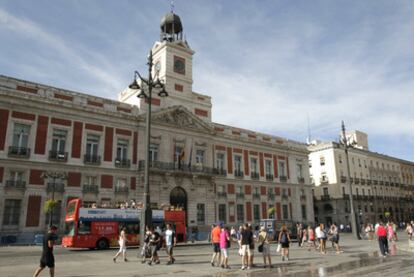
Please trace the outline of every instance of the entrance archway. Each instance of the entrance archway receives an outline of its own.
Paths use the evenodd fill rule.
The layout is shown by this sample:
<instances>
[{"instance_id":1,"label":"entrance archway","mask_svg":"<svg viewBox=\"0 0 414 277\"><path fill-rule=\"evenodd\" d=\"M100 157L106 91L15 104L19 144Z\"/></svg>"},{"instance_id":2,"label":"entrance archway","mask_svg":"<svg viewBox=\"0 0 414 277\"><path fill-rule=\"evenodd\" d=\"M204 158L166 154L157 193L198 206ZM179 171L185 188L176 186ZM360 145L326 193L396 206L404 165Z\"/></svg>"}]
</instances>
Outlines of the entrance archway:
<instances>
[{"instance_id":1,"label":"entrance archway","mask_svg":"<svg viewBox=\"0 0 414 277\"><path fill-rule=\"evenodd\" d=\"M175 225L177 231L179 227L180 228L187 228L188 224L187 200L187 194L185 190L181 187L176 187L170 191L170 205L175 207L173 208L182 208L185 212L185 223L180 222L182 223L178 224L182 227L176 226ZM177 241L181 242L185 240L185 237L181 234L177 234Z\"/></svg>"}]
</instances>

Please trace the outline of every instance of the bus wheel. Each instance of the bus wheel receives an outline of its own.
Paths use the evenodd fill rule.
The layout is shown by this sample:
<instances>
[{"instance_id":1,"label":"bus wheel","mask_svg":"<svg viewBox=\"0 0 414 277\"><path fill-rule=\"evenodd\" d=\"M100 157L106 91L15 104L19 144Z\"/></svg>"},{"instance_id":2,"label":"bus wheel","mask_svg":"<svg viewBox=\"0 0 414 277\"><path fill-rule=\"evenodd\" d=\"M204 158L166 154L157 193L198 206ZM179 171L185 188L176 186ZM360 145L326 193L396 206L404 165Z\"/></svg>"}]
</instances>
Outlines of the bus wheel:
<instances>
[{"instance_id":1,"label":"bus wheel","mask_svg":"<svg viewBox=\"0 0 414 277\"><path fill-rule=\"evenodd\" d=\"M101 250L106 249L110 248L109 247L109 244L107 240L105 239L101 239L97 241L96 245L97 249Z\"/></svg>"}]
</instances>

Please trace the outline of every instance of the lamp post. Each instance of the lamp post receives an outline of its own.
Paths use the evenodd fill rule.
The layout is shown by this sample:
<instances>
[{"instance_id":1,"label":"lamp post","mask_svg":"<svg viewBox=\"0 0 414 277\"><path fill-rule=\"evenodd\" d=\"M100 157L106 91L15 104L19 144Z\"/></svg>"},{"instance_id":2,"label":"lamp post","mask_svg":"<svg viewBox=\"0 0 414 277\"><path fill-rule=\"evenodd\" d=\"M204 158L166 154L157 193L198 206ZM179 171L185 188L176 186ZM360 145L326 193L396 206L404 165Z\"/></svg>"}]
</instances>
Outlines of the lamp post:
<instances>
[{"instance_id":1,"label":"lamp post","mask_svg":"<svg viewBox=\"0 0 414 277\"><path fill-rule=\"evenodd\" d=\"M353 200L352 185L350 179L351 174L350 171L349 159L348 150L349 146L347 140L345 132L345 128L344 121L342 121L342 142L344 146L346 159L347 169L347 180L349 191L349 195L351 218L351 226L352 232L355 238L359 240L361 239L358 228L357 220L354 209Z\"/></svg>"},{"instance_id":2,"label":"lamp post","mask_svg":"<svg viewBox=\"0 0 414 277\"><path fill-rule=\"evenodd\" d=\"M45 179L52 178L53 182L52 183L52 202L54 203L55 192L56 186L56 179L66 180L67 178L67 174L64 172L58 172L46 171L41 174L41 178ZM49 226L52 226L53 224L53 217L54 205L53 203L49 212Z\"/></svg>"},{"instance_id":3,"label":"lamp post","mask_svg":"<svg viewBox=\"0 0 414 277\"><path fill-rule=\"evenodd\" d=\"M152 226L152 211L150 205L149 176L150 158L151 116L152 94L152 90L155 89L159 90L158 95L161 97L167 97L168 93L165 89L165 84L158 78L159 70L160 69L156 68L155 76L152 75L152 70L154 65L153 60L152 49L149 54L147 63L148 67L148 78L143 78L138 71L134 71L134 81L128 86L132 90L139 90L140 92L136 97L145 99L148 104L148 109L146 117L146 136L145 147L146 151L145 156L144 182L143 203L140 226L141 244L144 240L145 234L145 226ZM136 78L139 78L141 84L140 86ZM145 84L145 89L143 85L143 84Z\"/></svg>"}]
</instances>

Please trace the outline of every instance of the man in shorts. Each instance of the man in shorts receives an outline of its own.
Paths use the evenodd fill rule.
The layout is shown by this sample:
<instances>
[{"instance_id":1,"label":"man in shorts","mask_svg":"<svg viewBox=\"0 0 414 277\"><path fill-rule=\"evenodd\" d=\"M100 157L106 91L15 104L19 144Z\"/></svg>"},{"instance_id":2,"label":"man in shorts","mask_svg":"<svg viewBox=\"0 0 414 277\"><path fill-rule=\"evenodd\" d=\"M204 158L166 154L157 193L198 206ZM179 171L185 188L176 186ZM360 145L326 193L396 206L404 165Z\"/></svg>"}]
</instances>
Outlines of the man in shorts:
<instances>
[{"instance_id":1,"label":"man in shorts","mask_svg":"<svg viewBox=\"0 0 414 277\"><path fill-rule=\"evenodd\" d=\"M242 270L249 269L250 269L251 263L251 258L250 260L251 254L250 245L252 244L253 240L253 234L247 223L243 226L243 229L241 233L241 244L242 264Z\"/></svg>"},{"instance_id":2,"label":"man in shorts","mask_svg":"<svg viewBox=\"0 0 414 277\"><path fill-rule=\"evenodd\" d=\"M217 258L217 266L221 265L220 264L221 259L220 248L220 236L221 230L220 226L213 224L212 227L211 235L211 239L213 247L213 253L211 261L211 264L214 268L215 264L214 263Z\"/></svg>"},{"instance_id":3,"label":"man in shorts","mask_svg":"<svg viewBox=\"0 0 414 277\"><path fill-rule=\"evenodd\" d=\"M48 232L45 236L43 242L43 247L42 254L39 267L36 270L33 276L33 277L37 277L40 273L46 266L49 267L50 275L52 277L54 277L55 267L55 262L53 253L53 249L57 236L56 237L57 227L55 226L51 226Z\"/></svg>"},{"instance_id":4,"label":"man in shorts","mask_svg":"<svg viewBox=\"0 0 414 277\"><path fill-rule=\"evenodd\" d=\"M160 235L157 231L154 231L154 228L151 228L152 234L150 239L151 255L151 259L148 263L148 265L152 265L153 261L155 264L159 264L160 262L158 254L158 250L160 249L160 245L162 244L162 239Z\"/></svg>"},{"instance_id":5,"label":"man in shorts","mask_svg":"<svg viewBox=\"0 0 414 277\"><path fill-rule=\"evenodd\" d=\"M169 260L166 265L170 265L174 263L175 262L175 258L173 256L173 247L177 246L176 245L176 236L174 231L170 223L167 223L166 227L167 229L165 232L165 236L166 250L168 257L169 255Z\"/></svg>"}]
</instances>

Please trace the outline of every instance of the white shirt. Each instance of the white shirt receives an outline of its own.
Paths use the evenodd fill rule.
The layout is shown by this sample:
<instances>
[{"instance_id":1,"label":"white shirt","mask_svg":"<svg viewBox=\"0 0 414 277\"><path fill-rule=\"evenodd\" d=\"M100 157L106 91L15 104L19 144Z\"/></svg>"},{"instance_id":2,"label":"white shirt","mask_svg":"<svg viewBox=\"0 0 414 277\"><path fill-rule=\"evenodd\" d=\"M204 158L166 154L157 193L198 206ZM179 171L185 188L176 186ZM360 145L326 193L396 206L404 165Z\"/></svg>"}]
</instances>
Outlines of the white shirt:
<instances>
[{"instance_id":1,"label":"white shirt","mask_svg":"<svg viewBox=\"0 0 414 277\"><path fill-rule=\"evenodd\" d=\"M173 240L174 234L173 230L168 230L168 228L165 232L165 241L167 246L169 246L173 245L174 239Z\"/></svg>"},{"instance_id":2,"label":"white shirt","mask_svg":"<svg viewBox=\"0 0 414 277\"><path fill-rule=\"evenodd\" d=\"M316 237L319 239L322 238L323 235L321 230L319 226L315 228Z\"/></svg>"}]
</instances>

